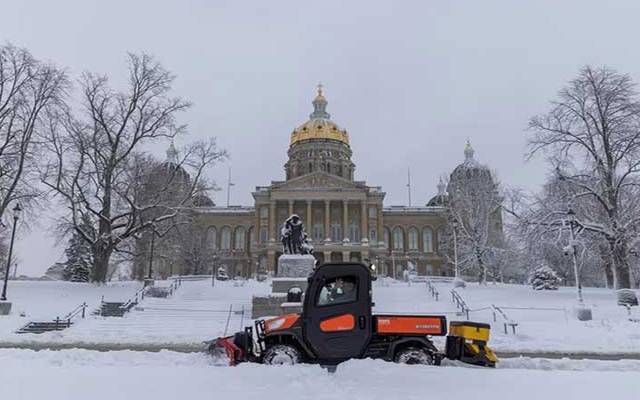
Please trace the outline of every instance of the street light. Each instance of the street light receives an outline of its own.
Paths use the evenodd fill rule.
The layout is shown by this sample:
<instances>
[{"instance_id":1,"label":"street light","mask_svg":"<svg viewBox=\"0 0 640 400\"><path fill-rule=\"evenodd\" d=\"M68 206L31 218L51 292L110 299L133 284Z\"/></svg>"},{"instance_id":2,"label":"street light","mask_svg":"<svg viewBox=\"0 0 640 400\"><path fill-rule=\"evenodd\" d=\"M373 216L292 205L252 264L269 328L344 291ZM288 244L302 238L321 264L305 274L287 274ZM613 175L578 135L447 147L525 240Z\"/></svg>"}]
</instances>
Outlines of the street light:
<instances>
[{"instance_id":1,"label":"street light","mask_svg":"<svg viewBox=\"0 0 640 400\"><path fill-rule=\"evenodd\" d=\"M569 207L567 213L570 231L570 241L569 248L572 256L577 294L578 306L576 310L577 318L582 321L592 320L592 314L591 309L585 306L583 301L582 290L578 269L577 248L574 229L575 218L575 213L572 208Z\"/></svg>"},{"instance_id":2,"label":"street light","mask_svg":"<svg viewBox=\"0 0 640 400\"><path fill-rule=\"evenodd\" d=\"M19 203L16 203L16 205L13 209L13 219L14 221L12 229L12 234L10 244L5 273L2 294L0 297L0 301L6 301L7 299L6 295L8 279L9 275L12 258L12 252L14 243L15 233L17 225L18 220L22 211L22 209Z\"/></svg>"},{"instance_id":3,"label":"street light","mask_svg":"<svg viewBox=\"0 0 640 400\"><path fill-rule=\"evenodd\" d=\"M568 220L570 229L570 247L573 263L575 282L576 285L578 302L582 305L583 301L582 291L578 269L577 253L575 237L574 231L575 213L572 208L569 208L567 212Z\"/></svg>"},{"instance_id":4,"label":"street light","mask_svg":"<svg viewBox=\"0 0 640 400\"><path fill-rule=\"evenodd\" d=\"M453 231L454 251L454 278L458 279L459 275L458 265L457 250L457 230L458 224L457 220L454 220L452 226L453 224Z\"/></svg>"}]
</instances>

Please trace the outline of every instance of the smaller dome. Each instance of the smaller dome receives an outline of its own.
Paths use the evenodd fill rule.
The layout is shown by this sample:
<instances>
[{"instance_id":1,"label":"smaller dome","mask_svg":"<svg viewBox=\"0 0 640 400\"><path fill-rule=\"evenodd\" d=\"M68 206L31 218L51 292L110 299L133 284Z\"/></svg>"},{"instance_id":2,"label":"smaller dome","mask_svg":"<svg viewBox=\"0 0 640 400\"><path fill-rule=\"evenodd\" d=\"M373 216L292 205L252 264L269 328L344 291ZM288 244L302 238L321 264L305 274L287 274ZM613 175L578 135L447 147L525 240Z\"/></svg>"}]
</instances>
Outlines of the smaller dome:
<instances>
[{"instance_id":1,"label":"smaller dome","mask_svg":"<svg viewBox=\"0 0 640 400\"><path fill-rule=\"evenodd\" d=\"M207 196L203 194L198 194L194 196L193 195L192 201L194 206L197 207L213 207L216 205L215 204L212 199Z\"/></svg>"},{"instance_id":2,"label":"smaller dome","mask_svg":"<svg viewBox=\"0 0 640 400\"><path fill-rule=\"evenodd\" d=\"M438 194L430 199L427 204L428 207L437 206L446 206L448 203L448 195L446 194Z\"/></svg>"}]
</instances>

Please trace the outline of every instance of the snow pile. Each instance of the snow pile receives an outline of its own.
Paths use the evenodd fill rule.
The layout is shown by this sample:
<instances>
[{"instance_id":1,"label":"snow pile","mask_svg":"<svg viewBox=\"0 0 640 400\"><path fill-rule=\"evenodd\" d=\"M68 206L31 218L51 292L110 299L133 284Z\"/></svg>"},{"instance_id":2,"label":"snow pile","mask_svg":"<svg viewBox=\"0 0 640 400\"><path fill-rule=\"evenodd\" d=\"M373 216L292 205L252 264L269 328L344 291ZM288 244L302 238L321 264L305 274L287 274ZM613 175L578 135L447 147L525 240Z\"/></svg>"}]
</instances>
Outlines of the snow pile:
<instances>
[{"instance_id":1,"label":"snow pile","mask_svg":"<svg viewBox=\"0 0 640 400\"><path fill-rule=\"evenodd\" d=\"M597 368L598 362L591 362L588 368L574 362L564 361L567 365L575 363L575 368L565 368L560 362L550 361L551 370L540 369L500 368L494 369L401 365L375 360L354 360L341 364L335 373L330 373L316 365L283 366L279 367L253 364L243 364L237 367L213 367L206 356L168 352L153 353L135 352L113 352L105 353L77 350L53 352L46 351L0 350L0 362L4 367L0 379L3 397L14 399L81 399L104 400L141 398L158 400L187 398L192 399L257 399L272 400L292 397L297 400L392 399L422 400L426 398L496 400L527 400L573 398L586 400L607 398L634 399L640 391L640 372L631 370L623 363L619 369L607 363L605 368ZM39 384L33 384L35 376Z\"/></svg>"}]
</instances>

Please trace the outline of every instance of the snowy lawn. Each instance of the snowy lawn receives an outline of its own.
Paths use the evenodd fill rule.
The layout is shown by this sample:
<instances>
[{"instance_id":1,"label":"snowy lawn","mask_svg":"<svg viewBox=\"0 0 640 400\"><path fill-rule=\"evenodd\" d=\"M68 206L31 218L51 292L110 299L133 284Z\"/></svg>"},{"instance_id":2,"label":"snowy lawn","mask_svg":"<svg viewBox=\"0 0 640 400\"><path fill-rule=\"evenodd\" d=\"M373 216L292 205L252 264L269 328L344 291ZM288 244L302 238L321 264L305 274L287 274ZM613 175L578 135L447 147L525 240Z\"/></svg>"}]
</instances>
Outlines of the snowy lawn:
<instances>
[{"instance_id":1,"label":"snowy lawn","mask_svg":"<svg viewBox=\"0 0 640 400\"><path fill-rule=\"evenodd\" d=\"M454 366L439 367L398 365L377 360L353 360L340 365L334 374L314 365L300 365L292 367L281 367L244 364L237 367L214 367L206 355L168 352L152 353L123 351L103 353L83 350L50 351L0 350L0 363L3 367L0 383L3 398L18 400L45 398L53 400L173 399L272 399L293 398L298 400L313 399L337 400L350 399L438 399L519 400L574 398L583 400L609 398L624 400L636 400L640 389L640 361L605 362L601 361L536 360L520 359L512 360L496 369L469 368Z\"/></svg>"},{"instance_id":2,"label":"snowy lawn","mask_svg":"<svg viewBox=\"0 0 640 400\"><path fill-rule=\"evenodd\" d=\"M58 317L62 318L68 313L84 302L88 304L87 315L99 307L103 295L106 301L125 301L141 287L141 282L115 282L104 285L98 285L57 281L9 281L7 294L8 300L13 303L11 314L7 316L0 316L0 341L12 336L13 332L32 321L50 321Z\"/></svg>"},{"instance_id":3,"label":"snowy lawn","mask_svg":"<svg viewBox=\"0 0 640 400\"><path fill-rule=\"evenodd\" d=\"M97 344L139 344L200 346L202 342L224 334L231 334L249 323L251 296L270 294L269 282L248 281L243 285L235 281L217 282L214 288L209 280L197 281L185 281L171 298L145 298L140 305L122 318L109 318L90 316L64 331L37 335L31 334L17 335L12 333L28 321L36 319L51 319L64 314L83 301L88 301L91 311L98 305L102 294L109 300L125 300L140 287L140 283L128 282L100 286L59 282L11 282L10 298L15 301L13 314L8 318L0 318L0 342L38 341L43 342ZM640 323L628 322L625 310L616 305L614 294L612 290L587 288L584 292L585 301L592 307L594 320L580 323L572 314L572 308L575 304L575 293L570 287L555 291L535 292L527 286L513 285L493 285L481 286L471 283L459 292L472 310L470 319L492 323L491 346L500 351L549 352L599 352L606 353L627 352L640 353ZM424 283L409 284L397 282L375 281L374 289L375 312L445 314L449 320L463 320L464 316L457 315L450 295L451 283L437 283L441 298L436 302L427 291ZM501 317L495 324L489 307L493 304L505 308L508 317L518 322L517 334L504 334ZM568 311L528 310L512 310L505 307L561 308ZM29 317L23 318L18 315L19 310L25 310ZM230 306L234 308L227 325ZM437 340L440 348L443 341ZM158 285L169 285L158 281Z\"/></svg>"},{"instance_id":4,"label":"snowy lawn","mask_svg":"<svg viewBox=\"0 0 640 400\"><path fill-rule=\"evenodd\" d=\"M475 283L468 283L465 289L457 289L471 310L480 310L470 313L470 320L490 323L492 327L491 343L495 349L509 351L552 351L615 352L631 352L640 353L640 323L630 322L625 309L617 305L614 291L600 288L583 288L584 303L592 309L593 320L584 322L578 321L574 314L574 309L577 303L575 289L563 287L556 291L534 291L529 286L517 285L479 285ZM513 335L510 327L508 335L504 333L503 320L498 314L497 322L493 322L492 304L502 308L508 317L518 323L516 330L517 334ZM451 303L450 284L441 283L436 285L444 297L441 301ZM636 306L632 314L636 318L640 317ZM543 310L556 308L564 310ZM451 319L464 319L459 316Z\"/></svg>"}]
</instances>

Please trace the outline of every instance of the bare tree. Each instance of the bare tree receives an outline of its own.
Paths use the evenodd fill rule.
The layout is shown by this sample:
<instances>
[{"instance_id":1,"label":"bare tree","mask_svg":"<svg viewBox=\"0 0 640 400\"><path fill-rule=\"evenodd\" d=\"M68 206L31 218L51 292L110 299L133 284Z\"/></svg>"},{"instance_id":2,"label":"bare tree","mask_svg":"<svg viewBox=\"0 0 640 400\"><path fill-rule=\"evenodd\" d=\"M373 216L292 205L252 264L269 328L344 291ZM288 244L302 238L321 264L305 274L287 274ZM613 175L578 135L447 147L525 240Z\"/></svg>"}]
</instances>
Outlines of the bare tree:
<instances>
[{"instance_id":1,"label":"bare tree","mask_svg":"<svg viewBox=\"0 0 640 400\"><path fill-rule=\"evenodd\" d=\"M451 221L449 229L455 229L457 246L457 262L460 271L468 273L472 271L478 273L480 283L486 283L488 274L491 270L499 271L497 259L504 256L500 206L501 200L498 190L499 186L496 182L490 170L477 164L474 159L468 159L453 173L448 185L449 201L448 207L449 217ZM493 279L502 279L498 275Z\"/></svg>"},{"instance_id":2,"label":"bare tree","mask_svg":"<svg viewBox=\"0 0 640 400\"><path fill-rule=\"evenodd\" d=\"M91 246L93 253L92 281L105 282L111 257L128 240L164 221L174 218L181 208L192 196L206 168L225 155L224 151L219 151L214 141L199 142L187 147L174 161L176 171L190 171L191 179L180 202L166 205L164 194L174 188L171 176L164 186L152 195L142 196L146 175L142 152L144 145L185 133L185 127L176 123L176 115L188 109L190 104L181 98L169 96L174 77L150 56L129 54L129 80L127 90L117 91L111 88L106 77L88 73L84 74L80 83L82 91L81 107L76 116L71 109L51 124L48 143L52 156L42 176L42 180L63 202L69 210L67 221ZM83 214L88 214L96 225L94 234L83 230L80 222Z\"/></svg>"},{"instance_id":3,"label":"bare tree","mask_svg":"<svg viewBox=\"0 0 640 400\"><path fill-rule=\"evenodd\" d=\"M35 184L38 180L36 167L41 151L38 141L38 136L46 123L45 118L47 109L52 109L60 106L68 86L68 81L64 72L54 66L37 61L26 49L18 48L10 44L0 45L0 222L10 204L15 201L20 201L23 206L28 206L39 194Z\"/></svg>"},{"instance_id":4,"label":"bare tree","mask_svg":"<svg viewBox=\"0 0 640 400\"><path fill-rule=\"evenodd\" d=\"M579 189L568 200L572 207L586 200L598 205L596 209L578 216L575 222L580 228L601 235L608 245L616 288L629 288L631 284L629 257L630 246L637 234L636 227L640 221L637 198L632 200L631 193L636 192L640 167L640 104L634 84L629 76L621 74L609 68L594 68L587 66L581 70L579 76L561 90L557 100L553 102L550 112L531 118L530 128L535 132L529 141L529 157L543 151L549 155L556 168L558 178L569 183Z\"/></svg>"}]
</instances>

